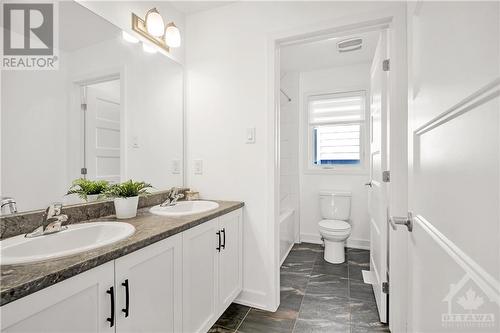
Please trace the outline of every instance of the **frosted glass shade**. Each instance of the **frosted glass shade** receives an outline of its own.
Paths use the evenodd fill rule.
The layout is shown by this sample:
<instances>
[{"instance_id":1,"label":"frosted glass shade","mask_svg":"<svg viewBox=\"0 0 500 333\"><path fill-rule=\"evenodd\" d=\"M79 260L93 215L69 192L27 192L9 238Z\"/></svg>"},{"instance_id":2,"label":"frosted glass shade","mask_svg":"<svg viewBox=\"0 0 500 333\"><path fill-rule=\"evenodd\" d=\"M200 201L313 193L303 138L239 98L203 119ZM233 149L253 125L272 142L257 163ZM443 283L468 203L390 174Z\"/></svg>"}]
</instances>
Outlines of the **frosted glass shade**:
<instances>
[{"instance_id":1,"label":"frosted glass shade","mask_svg":"<svg viewBox=\"0 0 500 333\"><path fill-rule=\"evenodd\" d=\"M167 26L165 33L165 41L168 46L174 48L179 47L181 44L181 37L179 29L176 27L174 23L169 23Z\"/></svg>"},{"instance_id":2,"label":"frosted glass shade","mask_svg":"<svg viewBox=\"0 0 500 333\"><path fill-rule=\"evenodd\" d=\"M146 14L145 21L146 28L149 34L156 37L162 37L164 34L165 28L165 24L160 14L155 7Z\"/></svg>"}]
</instances>

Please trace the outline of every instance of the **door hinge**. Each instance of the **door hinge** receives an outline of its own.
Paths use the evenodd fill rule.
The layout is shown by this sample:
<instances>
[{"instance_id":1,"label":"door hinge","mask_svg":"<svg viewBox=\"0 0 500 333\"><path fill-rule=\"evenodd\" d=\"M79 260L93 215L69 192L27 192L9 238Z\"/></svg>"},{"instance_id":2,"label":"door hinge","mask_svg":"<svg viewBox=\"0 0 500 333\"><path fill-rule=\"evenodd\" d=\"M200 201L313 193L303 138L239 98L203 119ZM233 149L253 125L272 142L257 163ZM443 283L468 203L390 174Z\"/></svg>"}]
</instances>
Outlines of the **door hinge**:
<instances>
[{"instance_id":1,"label":"door hinge","mask_svg":"<svg viewBox=\"0 0 500 333\"><path fill-rule=\"evenodd\" d=\"M389 283L387 282L383 282L382 285L382 292L386 294L389 294Z\"/></svg>"},{"instance_id":2,"label":"door hinge","mask_svg":"<svg viewBox=\"0 0 500 333\"><path fill-rule=\"evenodd\" d=\"M81 167L81 173L82 175L86 175L87 173L87 168L83 167L82 169Z\"/></svg>"},{"instance_id":3,"label":"door hinge","mask_svg":"<svg viewBox=\"0 0 500 333\"><path fill-rule=\"evenodd\" d=\"M383 182L390 182L390 171L384 171L383 170L382 175Z\"/></svg>"},{"instance_id":4,"label":"door hinge","mask_svg":"<svg viewBox=\"0 0 500 333\"><path fill-rule=\"evenodd\" d=\"M389 71L390 69L390 59L387 59L383 60L383 71Z\"/></svg>"},{"instance_id":5,"label":"door hinge","mask_svg":"<svg viewBox=\"0 0 500 333\"><path fill-rule=\"evenodd\" d=\"M84 111L88 110L87 109L87 104L86 103L82 103L81 105L81 109Z\"/></svg>"}]
</instances>

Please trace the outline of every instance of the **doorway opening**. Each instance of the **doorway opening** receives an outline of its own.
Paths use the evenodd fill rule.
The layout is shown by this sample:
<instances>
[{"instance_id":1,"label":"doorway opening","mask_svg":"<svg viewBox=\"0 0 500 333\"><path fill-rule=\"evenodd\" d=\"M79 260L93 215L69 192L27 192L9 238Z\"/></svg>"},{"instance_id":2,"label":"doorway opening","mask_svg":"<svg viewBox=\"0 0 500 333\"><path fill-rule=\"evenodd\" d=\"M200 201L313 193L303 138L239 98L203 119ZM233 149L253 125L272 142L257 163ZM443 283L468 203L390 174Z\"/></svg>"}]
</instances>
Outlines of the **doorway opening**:
<instances>
[{"instance_id":1,"label":"doorway opening","mask_svg":"<svg viewBox=\"0 0 500 333\"><path fill-rule=\"evenodd\" d=\"M123 145L121 132L122 114L120 78L115 78L110 80L82 85L80 90L81 94L82 128L81 142L82 146L82 160L81 177L93 180L103 180L113 183L119 183L121 179L121 150Z\"/></svg>"},{"instance_id":2,"label":"doorway opening","mask_svg":"<svg viewBox=\"0 0 500 333\"><path fill-rule=\"evenodd\" d=\"M389 323L389 296L386 291L389 275L389 231L386 223L389 212L399 204L391 201L389 184L383 178L395 162L405 165L399 158L404 148L392 162L389 158L394 140L400 140L400 148L405 144L405 117L392 117L389 106L404 110L405 76L399 70L404 67L405 46L403 12L387 17L380 13L377 18L360 23L356 19L344 21L345 25L329 26L314 30L305 29L303 34L283 34L276 38L274 77L275 106L274 131L276 139L275 188L275 231L279 263L286 267L289 250L298 242L322 244L324 238L320 231L319 223L323 218L319 197L324 190L348 193L351 198L351 210L347 222L351 229L346 240L347 247L359 252L371 250L362 255L369 258L362 263L363 269L358 270L362 286L367 286L374 297L375 311L380 323ZM329 52L336 52L344 62L334 63L334 58ZM397 73L388 79L392 59ZM315 50L326 49L322 56L313 56ZM344 266L350 271L348 249ZM404 307L400 312L401 326L405 321ZM293 67L302 58L304 69ZM400 300L404 300L405 291L397 294ZM392 131L396 127L401 127L399 132ZM398 184L395 189L407 186ZM359 58L365 51L365 59Z\"/></svg>"}]
</instances>

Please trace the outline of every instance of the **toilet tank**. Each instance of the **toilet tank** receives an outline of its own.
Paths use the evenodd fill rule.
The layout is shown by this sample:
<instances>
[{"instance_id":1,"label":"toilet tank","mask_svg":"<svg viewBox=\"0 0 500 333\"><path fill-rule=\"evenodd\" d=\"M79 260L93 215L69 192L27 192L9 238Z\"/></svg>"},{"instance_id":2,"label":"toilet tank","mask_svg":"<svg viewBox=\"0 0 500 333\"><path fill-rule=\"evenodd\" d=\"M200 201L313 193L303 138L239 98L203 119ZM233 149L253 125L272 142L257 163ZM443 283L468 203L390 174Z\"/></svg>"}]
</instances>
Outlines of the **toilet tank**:
<instances>
[{"instance_id":1,"label":"toilet tank","mask_svg":"<svg viewBox=\"0 0 500 333\"><path fill-rule=\"evenodd\" d=\"M329 219L342 220L346 221L350 219L351 197L351 193L342 191L320 191L320 204L321 214L323 219Z\"/></svg>"}]
</instances>

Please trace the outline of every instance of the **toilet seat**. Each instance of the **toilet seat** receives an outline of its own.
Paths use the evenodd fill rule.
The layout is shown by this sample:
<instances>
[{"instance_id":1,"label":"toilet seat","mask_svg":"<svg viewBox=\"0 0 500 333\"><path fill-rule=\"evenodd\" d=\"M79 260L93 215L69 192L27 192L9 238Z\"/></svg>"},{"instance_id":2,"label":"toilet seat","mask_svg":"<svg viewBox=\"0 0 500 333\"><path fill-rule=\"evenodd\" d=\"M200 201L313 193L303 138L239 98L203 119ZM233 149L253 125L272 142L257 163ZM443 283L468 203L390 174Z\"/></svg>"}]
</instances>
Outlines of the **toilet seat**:
<instances>
[{"instance_id":1,"label":"toilet seat","mask_svg":"<svg viewBox=\"0 0 500 333\"><path fill-rule=\"evenodd\" d=\"M327 231L334 231L332 232L339 231L347 231L351 229L351 225L345 221L341 220L321 220L319 223L319 228L324 230Z\"/></svg>"}]
</instances>

